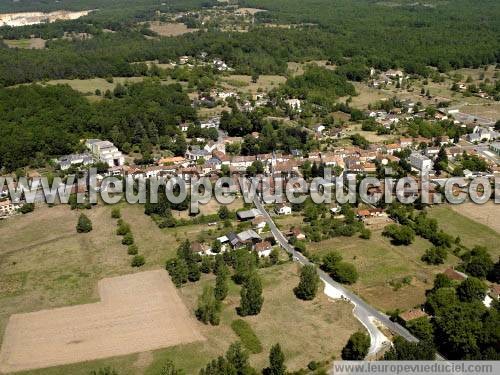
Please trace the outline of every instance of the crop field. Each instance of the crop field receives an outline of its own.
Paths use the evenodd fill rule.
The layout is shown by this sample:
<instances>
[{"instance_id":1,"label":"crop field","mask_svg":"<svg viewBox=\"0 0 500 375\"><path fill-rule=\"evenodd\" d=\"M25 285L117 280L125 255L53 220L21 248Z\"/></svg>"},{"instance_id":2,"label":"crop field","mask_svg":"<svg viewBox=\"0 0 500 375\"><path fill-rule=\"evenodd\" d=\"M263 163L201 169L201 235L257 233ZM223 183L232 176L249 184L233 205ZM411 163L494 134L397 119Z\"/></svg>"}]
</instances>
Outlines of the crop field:
<instances>
[{"instance_id":1,"label":"crop field","mask_svg":"<svg viewBox=\"0 0 500 375\"><path fill-rule=\"evenodd\" d=\"M29 313L11 315L6 331L0 356L0 370L7 372L54 366L146 351L196 341L204 340L197 328L194 320L179 297L166 271L157 270L104 279L97 284L101 299L98 303L66 307Z\"/></svg>"},{"instance_id":2,"label":"crop field","mask_svg":"<svg viewBox=\"0 0 500 375\"><path fill-rule=\"evenodd\" d=\"M197 29L189 29L185 24L181 23L166 23L158 21L149 22L151 30L161 36L177 36L197 31Z\"/></svg>"}]
</instances>

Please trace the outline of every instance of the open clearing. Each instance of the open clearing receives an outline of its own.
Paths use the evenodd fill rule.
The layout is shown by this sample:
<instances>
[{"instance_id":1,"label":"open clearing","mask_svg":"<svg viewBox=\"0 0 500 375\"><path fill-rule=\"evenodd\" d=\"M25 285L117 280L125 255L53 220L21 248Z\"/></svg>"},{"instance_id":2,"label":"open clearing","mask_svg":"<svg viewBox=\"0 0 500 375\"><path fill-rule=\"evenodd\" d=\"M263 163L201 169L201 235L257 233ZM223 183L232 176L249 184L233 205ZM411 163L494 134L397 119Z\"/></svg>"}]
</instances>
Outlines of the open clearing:
<instances>
[{"instance_id":1,"label":"open clearing","mask_svg":"<svg viewBox=\"0 0 500 375\"><path fill-rule=\"evenodd\" d=\"M8 40L3 40L4 43L10 48L32 49L41 49L45 48L46 41L44 39L38 38L30 38L30 39Z\"/></svg>"},{"instance_id":2,"label":"open clearing","mask_svg":"<svg viewBox=\"0 0 500 375\"><path fill-rule=\"evenodd\" d=\"M493 229L493 226L498 227L498 214L500 207L494 203L482 205L477 205L473 203L468 203L459 205L439 205L428 209L429 215L437 219L440 227L446 232L454 236L459 236L463 244L470 248L476 245L485 246L489 251L495 262L500 255L500 234Z\"/></svg>"},{"instance_id":3,"label":"open clearing","mask_svg":"<svg viewBox=\"0 0 500 375\"><path fill-rule=\"evenodd\" d=\"M365 240L355 237L339 237L308 244L308 249L314 254L323 255L332 250L338 251L343 257L345 261L353 263L356 267L360 276L358 281L349 287L369 303L383 311L393 310L397 308L406 310L425 302L425 290L431 288L435 275L450 266L458 263L458 259L450 253L445 265L435 266L430 266L419 260L425 250L431 246L430 242L417 237L414 243L409 246L393 246L389 239L381 235L382 230L373 230L371 240Z\"/></svg>"},{"instance_id":4,"label":"open clearing","mask_svg":"<svg viewBox=\"0 0 500 375\"><path fill-rule=\"evenodd\" d=\"M190 29L183 23L166 23L158 21L149 22L151 30L161 36L176 36L198 31L198 29Z\"/></svg>"},{"instance_id":5,"label":"open clearing","mask_svg":"<svg viewBox=\"0 0 500 375\"><path fill-rule=\"evenodd\" d=\"M498 219L500 216L500 204L496 204L492 201L481 205L479 205L472 202L469 202L458 205L451 205L450 207L455 211L466 217L479 223L487 226L494 230L500 234L500 220Z\"/></svg>"},{"instance_id":6,"label":"open clearing","mask_svg":"<svg viewBox=\"0 0 500 375\"><path fill-rule=\"evenodd\" d=\"M255 83L252 82L252 77L247 75L231 75L222 79L223 83L223 86L234 89L251 94L256 94L259 90L263 92L267 92L285 82L286 78L282 76L276 75L263 75L259 76L257 82Z\"/></svg>"},{"instance_id":7,"label":"open clearing","mask_svg":"<svg viewBox=\"0 0 500 375\"><path fill-rule=\"evenodd\" d=\"M196 341L204 339L197 329L196 324L181 300L166 271L158 270L100 280L98 287L102 301L94 304L67 307L11 316L6 331L0 355L0 370L7 372L46 367L134 353Z\"/></svg>"}]
</instances>

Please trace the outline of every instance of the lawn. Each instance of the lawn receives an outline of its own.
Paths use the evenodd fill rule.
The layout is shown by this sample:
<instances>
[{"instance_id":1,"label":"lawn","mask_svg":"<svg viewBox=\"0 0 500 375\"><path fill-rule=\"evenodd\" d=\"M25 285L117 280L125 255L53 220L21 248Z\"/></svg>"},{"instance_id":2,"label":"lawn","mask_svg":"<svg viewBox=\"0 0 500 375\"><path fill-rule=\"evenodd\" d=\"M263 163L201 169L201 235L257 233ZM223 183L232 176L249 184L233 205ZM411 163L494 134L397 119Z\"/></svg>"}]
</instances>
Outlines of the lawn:
<instances>
[{"instance_id":1,"label":"lawn","mask_svg":"<svg viewBox=\"0 0 500 375\"><path fill-rule=\"evenodd\" d=\"M372 236L370 240L364 240L357 237L338 237L316 243L309 243L308 248L312 254L324 255L333 249L341 253L345 261L353 263L359 272L360 279L350 288L368 302L382 311L392 310L397 308L408 309L425 302L425 290L432 287L434 275L449 266L458 262L457 258L450 254L445 265L437 266L428 266L420 260L425 250L431 246L429 242L417 237L411 246L395 246L386 238L381 235L381 230L372 231Z\"/></svg>"},{"instance_id":2,"label":"lawn","mask_svg":"<svg viewBox=\"0 0 500 375\"><path fill-rule=\"evenodd\" d=\"M226 77L222 78L223 87L250 94L255 94L260 91L267 92L285 82L286 78L282 76L274 75L263 75L259 76L256 83L252 82L252 77L247 75L233 75Z\"/></svg>"},{"instance_id":3,"label":"lawn","mask_svg":"<svg viewBox=\"0 0 500 375\"><path fill-rule=\"evenodd\" d=\"M429 215L437 219L441 228L446 232L454 236L460 236L463 244L468 247L472 247L476 245L484 246L488 248L492 256L496 259L500 254L500 233L485 225L466 216L467 210L471 209L470 204L462 206L439 205L428 209ZM490 204L494 207L483 206L485 205L475 207L474 209L480 212L484 212L486 217L486 211L493 212L498 209L498 205ZM489 218L495 222L498 220L498 216Z\"/></svg>"}]
</instances>

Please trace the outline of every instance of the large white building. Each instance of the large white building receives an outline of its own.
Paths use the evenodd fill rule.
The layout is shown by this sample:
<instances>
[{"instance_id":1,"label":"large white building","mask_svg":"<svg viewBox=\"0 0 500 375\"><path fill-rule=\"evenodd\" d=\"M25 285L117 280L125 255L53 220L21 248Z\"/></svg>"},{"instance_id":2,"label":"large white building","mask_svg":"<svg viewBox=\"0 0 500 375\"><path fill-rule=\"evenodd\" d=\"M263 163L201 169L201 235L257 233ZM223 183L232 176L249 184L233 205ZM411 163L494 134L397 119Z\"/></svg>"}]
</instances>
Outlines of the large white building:
<instances>
[{"instance_id":1,"label":"large white building","mask_svg":"<svg viewBox=\"0 0 500 375\"><path fill-rule=\"evenodd\" d=\"M419 170L423 172L427 172L433 169L433 164L432 160L428 157L419 153L412 153L410 156L410 163L412 167Z\"/></svg>"},{"instance_id":2,"label":"large white building","mask_svg":"<svg viewBox=\"0 0 500 375\"><path fill-rule=\"evenodd\" d=\"M102 162L106 163L110 167L121 166L125 164L125 159L122 153L112 142L108 141L104 141L97 139L90 139L86 141L86 146L97 159Z\"/></svg>"}]
</instances>

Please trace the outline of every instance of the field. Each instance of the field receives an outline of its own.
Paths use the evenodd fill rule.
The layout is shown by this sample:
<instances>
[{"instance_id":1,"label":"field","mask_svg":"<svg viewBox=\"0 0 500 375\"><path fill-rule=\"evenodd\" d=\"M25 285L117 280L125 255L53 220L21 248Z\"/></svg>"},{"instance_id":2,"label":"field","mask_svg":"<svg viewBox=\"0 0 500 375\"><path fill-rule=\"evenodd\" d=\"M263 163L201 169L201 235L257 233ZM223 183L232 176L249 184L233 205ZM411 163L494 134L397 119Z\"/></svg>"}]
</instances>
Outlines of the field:
<instances>
[{"instance_id":1,"label":"field","mask_svg":"<svg viewBox=\"0 0 500 375\"><path fill-rule=\"evenodd\" d=\"M84 79L78 79L68 80L64 79L47 81L46 85L47 84L53 85L62 84L67 84L75 90L81 92L85 94L94 94L97 88L104 94L106 90L112 91L118 83L124 84L127 82L133 83L140 82L145 78L141 77L114 77L113 82L109 82L104 79L100 78Z\"/></svg>"},{"instance_id":2,"label":"field","mask_svg":"<svg viewBox=\"0 0 500 375\"><path fill-rule=\"evenodd\" d=\"M151 30L161 36L176 36L198 31L196 29L189 29L185 24L181 23L166 23L158 21L149 22Z\"/></svg>"},{"instance_id":3,"label":"field","mask_svg":"<svg viewBox=\"0 0 500 375\"><path fill-rule=\"evenodd\" d=\"M3 40L4 43L10 48L32 49L41 49L45 48L45 43L47 42L43 39L39 38L30 38L30 39L8 40Z\"/></svg>"},{"instance_id":4,"label":"field","mask_svg":"<svg viewBox=\"0 0 500 375\"><path fill-rule=\"evenodd\" d=\"M274 88L278 87L282 83L286 81L286 77L275 75L260 75L256 83L252 82L251 76L245 75L231 75L222 79L223 83L223 86L240 91L251 94L255 94L260 91L267 92Z\"/></svg>"},{"instance_id":5,"label":"field","mask_svg":"<svg viewBox=\"0 0 500 375\"><path fill-rule=\"evenodd\" d=\"M87 234L77 234L75 228L79 212L70 210L68 206L40 207L31 214L0 221L0 234L3 242L0 251L0 333L3 337L9 317L13 314L22 314L51 309L44 314L73 309L80 310L82 304L99 305L100 296L97 282L104 278L131 274L135 270L130 267L130 258L116 233L116 221L110 218L111 207L99 205L84 213L93 221L93 231ZM351 312L353 306L339 301L333 302L321 293L314 302L298 301L293 294L293 288L298 282L297 265L290 263L285 264L260 270L264 285L264 308L259 316L244 318L250 325L263 345L263 352L251 356L252 365L262 368L266 365L270 346L279 341L284 349L289 369L305 367L310 360L322 360L337 356L350 334L361 327ZM23 372L32 375L88 375L90 370L110 365L121 375L144 374L157 375L166 360L171 359L188 374L197 374L200 367L225 352L230 344L238 339L230 326L237 317L235 309L239 303L239 287L231 283L229 298L225 301L220 325L216 327L195 323L201 334L208 341L188 343L151 351ZM200 236L213 237L222 231L207 225L192 225L160 230L143 212L143 207L136 205L122 206L122 216L130 225L140 252L146 259L146 265L137 271L158 270L174 254L179 242L187 238L194 240ZM179 294L192 315L203 286L214 281L213 275L203 276L201 283L190 284L179 290ZM303 332L307 332L308 344L304 349ZM40 352L49 360L50 356L44 351ZM52 324L40 329L49 331ZM119 355L117 351L108 355Z\"/></svg>"},{"instance_id":6,"label":"field","mask_svg":"<svg viewBox=\"0 0 500 375\"><path fill-rule=\"evenodd\" d=\"M101 302L92 304L73 306L24 314L17 314L10 317L0 355L0 370L7 372L46 367L141 352L205 339L198 331L194 320L180 299L166 271L156 270L101 280L98 285Z\"/></svg>"},{"instance_id":7,"label":"field","mask_svg":"<svg viewBox=\"0 0 500 375\"><path fill-rule=\"evenodd\" d=\"M498 205L488 203L485 205L477 205L473 203L458 205L440 205L429 209L429 215L437 219L441 228L446 232L454 236L460 236L462 243L469 248L478 245L487 247L495 260L500 254L500 234L492 228L498 228Z\"/></svg>"},{"instance_id":8,"label":"field","mask_svg":"<svg viewBox=\"0 0 500 375\"><path fill-rule=\"evenodd\" d=\"M308 247L312 254L323 255L329 251L335 250L342 254L345 261L353 263L359 272L360 279L350 288L369 303L383 311L392 310L397 308L408 309L425 302L425 289L431 289L435 274L458 262L456 257L450 255L445 265L437 266L428 266L420 260L425 250L431 246L429 242L420 238L416 238L414 243L408 247L392 245L389 240L381 235L381 230L373 230L371 240L364 240L357 237L348 238L342 237L334 238L316 243L310 243Z\"/></svg>"}]
</instances>

